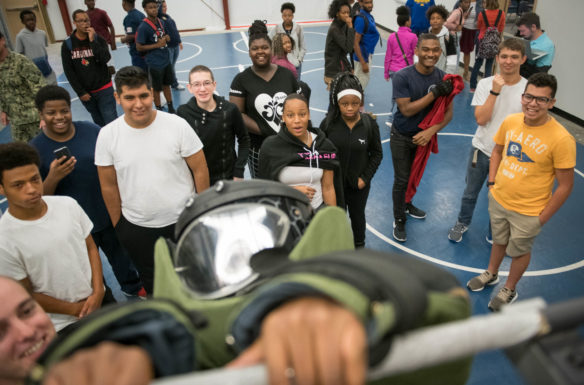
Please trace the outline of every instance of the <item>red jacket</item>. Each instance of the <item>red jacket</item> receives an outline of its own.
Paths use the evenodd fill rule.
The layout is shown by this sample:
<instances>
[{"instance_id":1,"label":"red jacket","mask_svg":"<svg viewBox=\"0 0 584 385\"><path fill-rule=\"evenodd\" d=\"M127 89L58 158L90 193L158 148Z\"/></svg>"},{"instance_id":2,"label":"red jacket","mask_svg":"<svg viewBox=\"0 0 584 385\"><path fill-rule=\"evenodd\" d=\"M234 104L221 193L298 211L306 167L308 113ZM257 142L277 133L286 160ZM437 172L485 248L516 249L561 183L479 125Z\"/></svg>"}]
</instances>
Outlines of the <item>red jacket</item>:
<instances>
[{"instance_id":1,"label":"red jacket","mask_svg":"<svg viewBox=\"0 0 584 385\"><path fill-rule=\"evenodd\" d=\"M423 120L418 127L424 130L434 125L441 123L444 119L445 112L452 101L455 95L459 94L464 88L464 82L461 76L457 75L448 74L444 76L443 80L451 80L453 84L453 90L449 95L440 97L435 100L433 107ZM425 146L418 146L415 158L412 166L407 188L405 201L409 203L412 199L422 178L427 162L431 152L438 153L438 148L437 135L433 135L429 143Z\"/></svg>"}]
</instances>

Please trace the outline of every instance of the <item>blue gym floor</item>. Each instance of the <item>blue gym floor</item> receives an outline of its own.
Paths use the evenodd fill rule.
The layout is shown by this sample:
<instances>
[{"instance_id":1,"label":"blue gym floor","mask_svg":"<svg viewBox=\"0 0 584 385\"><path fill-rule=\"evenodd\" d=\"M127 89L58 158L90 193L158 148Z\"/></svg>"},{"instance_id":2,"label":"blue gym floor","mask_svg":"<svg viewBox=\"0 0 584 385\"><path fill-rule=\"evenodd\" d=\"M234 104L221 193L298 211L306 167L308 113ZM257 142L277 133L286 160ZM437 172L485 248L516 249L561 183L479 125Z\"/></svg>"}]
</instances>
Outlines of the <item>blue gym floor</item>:
<instances>
[{"instance_id":1,"label":"blue gym floor","mask_svg":"<svg viewBox=\"0 0 584 385\"><path fill-rule=\"evenodd\" d=\"M365 108L377 115L383 143L384 159L373 180L367 208L367 248L401 252L439 264L454 274L463 284L474 275L483 271L488 263L490 246L485 240L488 224L486 192L481 192L472 224L461 243L455 244L447 239L448 230L455 223L463 190L469 148L476 124L470 104L472 97L467 88L455 99L454 118L439 136L439 154L432 154L415 198L415 204L429 213L425 220L409 220L407 224L408 240L402 245L392 239L392 210L391 191L393 180L393 171L389 146L389 128L384 124L388 117L391 86L383 78L384 41L383 47L377 47L371 81L366 91ZM584 239L582 235L584 207L578 197L584 193L584 175L578 168L584 167L583 147L579 144L574 189L571 196L561 209L544 228L535 243L530 267L518 286L519 300L540 296L550 303L584 295ZM179 82L186 86L188 72L194 65L203 64L211 68L218 84L217 93L227 97L230 84L234 76L250 64L247 49L247 34L238 31L231 33L209 34L183 37L184 49L181 53L176 68ZM302 69L302 79L312 87L311 107L312 120L315 125L319 124L328 105L328 95L323 82L323 54L327 27L304 27L308 50ZM468 385L517 384L524 383L502 352L497 351L479 354L476 358ZM504 279L499 285L471 295L475 314L486 314L488 300L503 284ZM126 47L121 45L113 54L117 69L130 63ZM91 120L89 115L76 98L72 104L74 120ZM173 92L174 106L184 103L191 97L187 90ZM58 80L75 97L63 73ZM0 133L0 143L7 140L7 129ZM508 270L509 260L505 260L501 270Z\"/></svg>"}]
</instances>

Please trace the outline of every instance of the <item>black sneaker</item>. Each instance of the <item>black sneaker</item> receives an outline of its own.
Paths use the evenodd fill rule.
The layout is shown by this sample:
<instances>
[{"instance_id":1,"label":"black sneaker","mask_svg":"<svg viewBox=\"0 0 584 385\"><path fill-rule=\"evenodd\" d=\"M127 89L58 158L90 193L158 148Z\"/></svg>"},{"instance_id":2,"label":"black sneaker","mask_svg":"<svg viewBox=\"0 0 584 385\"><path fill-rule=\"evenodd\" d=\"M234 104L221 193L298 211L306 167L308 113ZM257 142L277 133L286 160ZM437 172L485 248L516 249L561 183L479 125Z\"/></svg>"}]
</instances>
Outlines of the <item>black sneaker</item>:
<instances>
[{"instance_id":1,"label":"black sneaker","mask_svg":"<svg viewBox=\"0 0 584 385\"><path fill-rule=\"evenodd\" d=\"M406 203L406 213L412 217L418 219L422 219L426 218L426 212L416 207L410 202L411 203Z\"/></svg>"},{"instance_id":2,"label":"black sneaker","mask_svg":"<svg viewBox=\"0 0 584 385\"><path fill-rule=\"evenodd\" d=\"M405 227L405 221L402 221L398 220L393 222L393 238L398 241L400 242L404 242L408 239L407 238Z\"/></svg>"}]
</instances>

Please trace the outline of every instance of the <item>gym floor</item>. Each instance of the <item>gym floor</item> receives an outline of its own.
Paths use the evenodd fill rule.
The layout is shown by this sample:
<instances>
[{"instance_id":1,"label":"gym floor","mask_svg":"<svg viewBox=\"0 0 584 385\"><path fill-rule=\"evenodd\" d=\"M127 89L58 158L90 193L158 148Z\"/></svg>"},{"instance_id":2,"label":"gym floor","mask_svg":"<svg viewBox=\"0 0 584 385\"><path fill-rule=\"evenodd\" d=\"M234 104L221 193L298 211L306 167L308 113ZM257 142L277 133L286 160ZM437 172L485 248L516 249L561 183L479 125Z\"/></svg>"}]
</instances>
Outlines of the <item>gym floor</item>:
<instances>
[{"instance_id":1,"label":"gym floor","mask_svg":"<svg viewBox=\"0 0 584 385\"><path fill-rule=\"evenodd\" d=\"M385 123L390 113L391 84L383 80L384 41L383 47L377 46L373 62L372 79L366 91L365 108L377 115L383 144L384 159L372 182L372 187L367 207L367 248L404 253L436 263L453 273L463 285L473 276L487 267L491 246L485 241L488 225L487 201L485 189L481 192L471 226L460 243L452 243L447 238L448 230L456 221L463 189L469 149L477 125L470 104L472 97L467 88L455 98L454 118L439 136L439 153L431 155L426 171L414 200L417 206L427 211L428 215L425 220L410 219L407 224L408 240L402 244L392 239L392 210L391 191L393 180L393 170L389 145L389 128ZM549 303L556 302L584 295L584 239L581 235L584 222L584 206L580 201L584 188L584 175L580 170L584 165L583 145L579 143L574 189L569 199L544 228L535 243L530 267L518 286L519 301L539 296ZM194 65L203 64L211 68L218 84L217 93L228 98L229 86L234 76L250 64L247 49L247 35L243 30L226 33L204 34L189 34L183 37L184 47L176 67L179 82L186 86L188 72ZM327 26L304 26L308 51L303 64L301 78L312 87L311 117L315 126L321 122L328 104L328 95L323 82L323 56ZM479 353L475 359L469 385L506 384L512 385L524 383L502 351ZM90 116L77 99L60 68L59 45L52 45L50 58L58 74L59 84L68 89L73 98L73 120L90 120ZM486 314L488 300L503 286L503 278L498 285L470 295L473 305L473 314ZM116 69L129 64L130 60L126 47L120 44L113 54ZM191 97L187 90L173 92L174 106L182 105ZM8 129L0 132L0 143L9 140ZM507 257L502 266L502 275L506 275L510 261ZM570 131L582 132L582 128L568 122ZM111 282L113 276L109 272L106 278L115 289L117 282ZM7 204L0 199L0 208L5 210Z\"/></svg>"}]
</instances>

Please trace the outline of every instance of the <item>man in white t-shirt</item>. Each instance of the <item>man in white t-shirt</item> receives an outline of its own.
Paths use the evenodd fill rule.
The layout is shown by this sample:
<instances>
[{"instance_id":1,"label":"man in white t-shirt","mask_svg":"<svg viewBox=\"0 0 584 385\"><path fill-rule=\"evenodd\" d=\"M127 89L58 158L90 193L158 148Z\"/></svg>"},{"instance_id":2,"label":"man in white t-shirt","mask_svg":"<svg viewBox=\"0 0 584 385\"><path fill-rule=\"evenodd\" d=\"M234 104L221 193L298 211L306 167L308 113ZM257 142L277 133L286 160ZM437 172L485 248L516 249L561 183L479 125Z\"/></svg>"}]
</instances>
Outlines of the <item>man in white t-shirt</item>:
<instances>
[{"instance_id":1,"label":"man in white t-shirt","mask_svg":"<svg viewBox=\"0 0 584 385\"><path fill-rule=\"evenodd\" d=\"M456 224L449 230L448 239L454 242L460 242L471 222L477 199L483 185L488 176L489 170L490 157L495 144L493 138L503 121L508 115L522 111L521 97L527 82L520 74L520 67L526 60L524 43L520 39L510 38L501 43L496 60L501 73L484 79L479 82L471 103L475 108L475 116L478 127L472 140L472 144L466 177L466 186L461 201L461 206Z\"/></svg>"},{"instance_id":2,"label":"man in white t-shirt","mask_svg":"<svg viewBox=\"0 0 584 385\"><path fill-rule=\"evenodd\" d=\"M0 145L0 194L5 195L8 202L8 210L0 219L0 275L5 275L19 281L31 292L33 297L49 315L56 329L60 330L97 309L101 306L105 294L100 259L98 250L90 234L93 224L74 199L63 196L42 196L43 185L39 170L40 159L35 149L27 144L17 142Z\"/></svg>"},{"instance_id":3,"label":"man in white t-shirt","mask_svg":"<svg viewBox=\"0 0 584 385\"><path fill-rule=\"evenodd\" d=\"M174 225L189 198L196 192L200 193L209 187L209 176L202 143L188 123L178 116L152 109L153 93L147 74L139 67L124 67L117 72L115 79L116 92L114 97L124 110L124 115L102 128L97 140L95 158L104 200L120 241L130 255L138 271L147 292L152 295L154 266L153 257L154 244L159 237L174 238Z\"/></svg>"}]
</instances>

